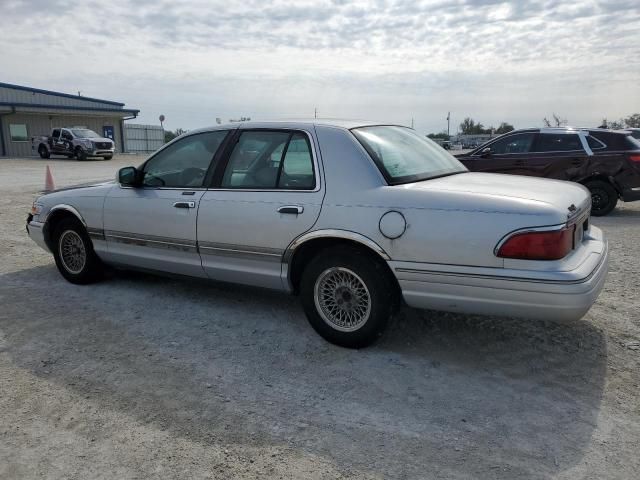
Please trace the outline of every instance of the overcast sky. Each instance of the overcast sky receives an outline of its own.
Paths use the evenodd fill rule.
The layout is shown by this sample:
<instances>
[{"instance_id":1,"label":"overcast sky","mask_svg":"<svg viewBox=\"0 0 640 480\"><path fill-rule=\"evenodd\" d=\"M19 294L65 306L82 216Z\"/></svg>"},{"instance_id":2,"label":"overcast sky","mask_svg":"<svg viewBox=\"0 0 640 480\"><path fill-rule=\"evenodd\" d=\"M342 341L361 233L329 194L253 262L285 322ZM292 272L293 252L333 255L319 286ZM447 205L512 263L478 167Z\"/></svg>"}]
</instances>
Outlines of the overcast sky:
<instances>
[{"instance_id":1,"label":"overcast sky","mask_svg":"<svg viewBox=\"0 0 640 480\"><path fill-rule=\"evenodd\" d=\"M375 1L269 2L265 0L230 1L206 0L110 0L106 2L54 0L0 0L0 81L119 101L141 110L140 123L157 123L161 113L167 117L166 128L195 128L215 123L215 119L248 116L253 118L312 117L317 107L319 117L364 118L410 124L412 116L419 132L446 130L446 114L451 111L453 133L466 115L488 126L507 120L518 128L540 125L542 118L555 112L575 125L597 125L603 117L614 119L640 111L640 4L639 0L587 1Z\"/></svg>"}]
</instances>

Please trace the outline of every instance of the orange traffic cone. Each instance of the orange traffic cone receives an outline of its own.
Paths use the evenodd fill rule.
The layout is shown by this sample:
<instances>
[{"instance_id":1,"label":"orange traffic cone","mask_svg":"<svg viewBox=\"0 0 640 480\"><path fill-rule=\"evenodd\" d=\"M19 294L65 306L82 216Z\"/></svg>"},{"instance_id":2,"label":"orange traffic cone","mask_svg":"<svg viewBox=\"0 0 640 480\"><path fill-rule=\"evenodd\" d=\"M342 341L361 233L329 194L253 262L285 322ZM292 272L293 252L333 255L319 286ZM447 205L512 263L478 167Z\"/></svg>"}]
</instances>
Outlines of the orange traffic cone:
<instances>
[{"instance_id":1,"label":"orange traffic cone","mask_svg":"<svg viewBox=\"0 0 640 480\"><path fill-rule=\"evenodd\" d=\"M46 167L45 182L44 192L49 192L55 190L55 186L53 176L50 168L48 164Z\"/></svg>"}]
</instances>

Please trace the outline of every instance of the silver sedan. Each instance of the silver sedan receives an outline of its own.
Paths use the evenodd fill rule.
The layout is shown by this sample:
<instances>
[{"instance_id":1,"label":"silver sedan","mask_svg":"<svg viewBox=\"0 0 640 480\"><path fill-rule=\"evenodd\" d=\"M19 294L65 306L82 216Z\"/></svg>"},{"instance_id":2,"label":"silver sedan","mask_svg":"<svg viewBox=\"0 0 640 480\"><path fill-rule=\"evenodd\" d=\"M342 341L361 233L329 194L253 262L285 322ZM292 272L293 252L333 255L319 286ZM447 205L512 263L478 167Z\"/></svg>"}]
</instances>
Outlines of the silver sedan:
<instances>
[{"instance_id":1,"label":"silver sedan","mask_svg":"<svg viewBox=\"0 0 640 480\"><path fill-rule=\"evenodd\" d=\"M341 346L362 347L377 339L402 301L415 308L557 320L578 320L588 311L602 288L607 273L607 243L601 231L589 223L590 195L584 187L573 183L527 177L470 172L441 147L411 129L392 125L316 121L231 124L190 132L164 146L140 166L120 169L116 181L60 190L40 197L34 202L27 227L32 240L53 254L60 274L72 283L85 284L99 279L105 265L163 272L276 289L299 295L310 323L322 337Z\"/></svg>"}]
</instances>

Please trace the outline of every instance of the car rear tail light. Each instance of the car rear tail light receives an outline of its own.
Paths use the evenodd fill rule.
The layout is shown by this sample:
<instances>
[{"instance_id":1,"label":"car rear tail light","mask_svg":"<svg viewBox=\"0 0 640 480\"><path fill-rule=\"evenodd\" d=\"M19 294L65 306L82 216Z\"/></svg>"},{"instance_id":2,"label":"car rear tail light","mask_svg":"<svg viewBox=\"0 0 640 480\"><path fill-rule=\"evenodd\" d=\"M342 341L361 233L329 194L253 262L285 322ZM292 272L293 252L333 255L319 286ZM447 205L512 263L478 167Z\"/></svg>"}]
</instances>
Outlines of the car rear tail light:
<instances>
[{"instance_id":1,"label":"car rear tail light","mask_svg":"<svg viewBox=\"0 0 640 480\"><path fill-rule=\"evenodd\" d=\"M500 247L497 254L498 257L507 258L533 260L555 260L563 258L572 250L573 246L574 233L576 226L573 225L560 230L546 231L536 231L519 233L515 234L506 240Z\"/></svg>"},{"instance_id":2,"label":"car rear tail light","mask_svg":"<svg viewBox=\"0 0 640 480\"><path fill-rule=\"evenodd\" d=\"M640 154L630 154L628 158L633 162L635 163L639 163L640 165Z\"/></svg>"}]
</instances>

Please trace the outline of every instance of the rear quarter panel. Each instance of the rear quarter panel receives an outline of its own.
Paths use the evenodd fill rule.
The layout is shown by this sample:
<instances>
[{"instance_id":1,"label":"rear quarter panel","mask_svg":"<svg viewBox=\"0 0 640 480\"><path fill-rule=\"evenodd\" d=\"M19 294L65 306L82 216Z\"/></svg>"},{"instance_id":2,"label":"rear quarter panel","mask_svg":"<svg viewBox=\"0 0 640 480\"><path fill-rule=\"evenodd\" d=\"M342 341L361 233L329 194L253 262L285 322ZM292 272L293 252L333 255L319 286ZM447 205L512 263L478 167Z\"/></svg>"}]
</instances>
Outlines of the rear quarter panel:
<instances>
[{"instance_id":1,"label":"rear quarter panel","mask_svg":"<svg viewBox=\"0 0 640 480\"><path fill-rule=\"evenodd\" d=\"M529 200L504 199L467 193L420 190L416 191L404 186L387 186L382 176L364 150L348 131L317 126L317 131L325 170L326 194L321 213L313 230L336 229L351 231L364 235L377 243L395 261L435 263L476 266L503 267L503 260L494 255L493 250L502 236L524 226L544 225L552 210L550 206ZM405 218L407 225L405 233L399 239L388 239L380 232L379 223L382 216L391 210L400 212ZM530 213L522 213L524 207L530 207Z\"/></svg>"}]
</instances>

